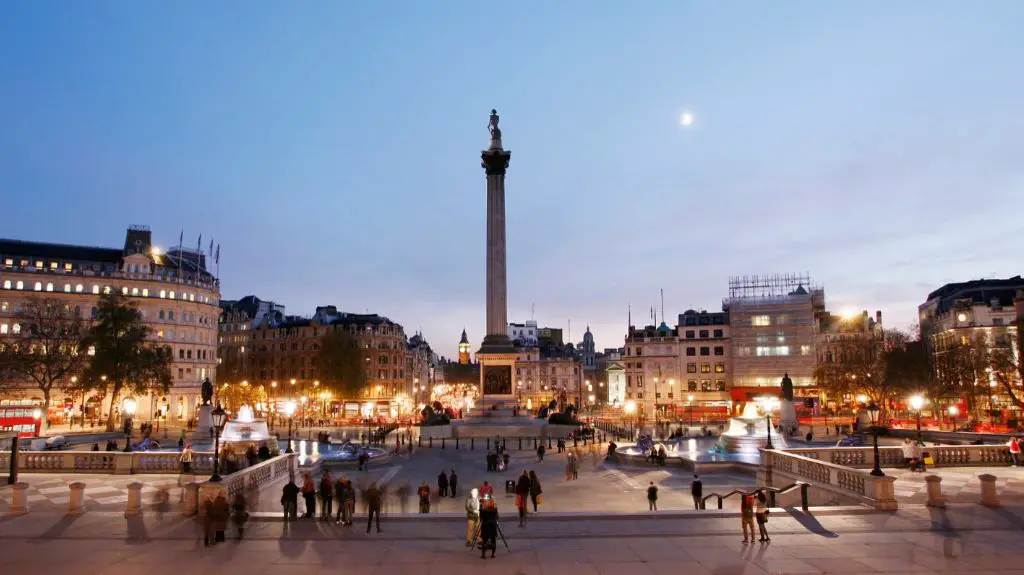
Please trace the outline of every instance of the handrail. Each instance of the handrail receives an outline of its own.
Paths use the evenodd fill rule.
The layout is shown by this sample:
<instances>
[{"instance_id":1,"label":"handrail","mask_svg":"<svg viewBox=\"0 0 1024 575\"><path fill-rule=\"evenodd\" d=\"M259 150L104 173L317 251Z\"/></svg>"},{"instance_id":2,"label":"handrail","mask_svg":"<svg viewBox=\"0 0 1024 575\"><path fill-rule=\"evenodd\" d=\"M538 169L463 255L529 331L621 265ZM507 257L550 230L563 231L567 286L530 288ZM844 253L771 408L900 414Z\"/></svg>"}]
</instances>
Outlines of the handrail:
<instances>
[{"instance_id":1,"label":"handrail","mask_svg":"<svg viewBox=\"0 0 1024 575\"><path fill-rule=\"evenodd\" d=\"M713 497L717 498L717 507L719 510L723 509L723 501L728 498L734 495L739 494L744 496L765 493L768 500L768 507L775 507L777 494L784 494L796 489L801 489L801 506L804 511L808 511L809 504L808 491L810 484L803 482L796 482L781 488L770 486L756 488L752 491L746 491L739 489L733 490L725 494L711 493L701 498L701 508L706 510L706 502Z\"/></svg>"}]
</instances>

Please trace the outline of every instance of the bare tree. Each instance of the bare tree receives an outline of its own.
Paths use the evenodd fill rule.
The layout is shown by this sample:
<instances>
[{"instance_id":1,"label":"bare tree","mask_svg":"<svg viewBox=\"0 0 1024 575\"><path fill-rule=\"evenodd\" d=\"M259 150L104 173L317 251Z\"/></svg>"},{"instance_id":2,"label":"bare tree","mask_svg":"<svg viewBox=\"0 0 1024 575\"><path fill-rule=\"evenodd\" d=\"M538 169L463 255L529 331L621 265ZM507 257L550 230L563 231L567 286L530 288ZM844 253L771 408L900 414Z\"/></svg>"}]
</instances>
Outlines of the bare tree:
<instances>
[{"instance_id":1,"label":"bare tree","mask_svg":"<svg viewBox=\"0 0 1024 575\"><path fill-rule=\"evenodd\" d=\"M971 337L951 342L934 349L933 362L935 377L931 392L932 398L948 398L954 400L966 400L968 413L975 418L979 418L981 414L982 398L988 397L992 390L989 384L989 370L992 365L992 359L987 338L980 332Z\"/></svg>"},{"instance_id":2,"label":"bare tree","mask_svg":"<svg viewBox=\"0 0 1024 575\"><path fill-rule=\"evenodd\" d=\"M1024 397L1020 388L1024 382L1024 328L1024 319L1016 321L1016 336L1007 333L1003 340L996 340L994 346L989 355L991 371L1000 388L1004 391L1016 407L1024 410Z\"/></svg>"},{"instance_id":3,"label":"bare tree","mask_svg":"<svg viewBox=\"0 0 1024 575\"><path fill-rule=\"evenodd\" d=\"M53 298L36 297L25 300L11 317L12 323L9 333L0 339L0 377L9 386L27 384L39 390L43 397L41 426L44 431L48 426L48 415L53 391L71 385L71 379L81 373L88 358L82 347L87 328L78 308Z\"/></svg>"},{"instance_id":4,"label":"bare tree","mask_svg":"<svg viewBox=\"0 0 1024 575\"><path fill-rule=\"evenodd\" d=\"M879 335L875 334L846 338L837 344L834 362L816 370L816 377L820 384L825 384L827 389L838 395L849 393L862 393L872 402L879 406L887 417L888 400L909 390L920 389L924 384L921 373L927 371L926 364L921 362L924 355L923 348L906 332L898 330L885 330Z\"/></svg>"}]
</instances>

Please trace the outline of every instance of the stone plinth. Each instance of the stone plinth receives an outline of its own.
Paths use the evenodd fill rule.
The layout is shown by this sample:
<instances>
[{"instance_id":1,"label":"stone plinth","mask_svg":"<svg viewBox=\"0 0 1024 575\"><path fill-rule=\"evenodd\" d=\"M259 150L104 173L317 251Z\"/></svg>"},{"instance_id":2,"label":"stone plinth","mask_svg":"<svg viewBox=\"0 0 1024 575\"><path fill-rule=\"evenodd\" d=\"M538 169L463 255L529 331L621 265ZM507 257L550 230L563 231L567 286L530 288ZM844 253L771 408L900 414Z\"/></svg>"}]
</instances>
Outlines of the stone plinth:
<instances>
[{"instance_id":1,"label":"stone plinth","mask_svg":"<svg viewBox=\"0 0 1024 575\"><path fill-rule=\"evenodd\" d=\"M204 405L199 408L196 427L192 435L192 441L201 440L213 440L212 429L213 425L212 418L213 405Z\"/></svg>"}]
</instances>

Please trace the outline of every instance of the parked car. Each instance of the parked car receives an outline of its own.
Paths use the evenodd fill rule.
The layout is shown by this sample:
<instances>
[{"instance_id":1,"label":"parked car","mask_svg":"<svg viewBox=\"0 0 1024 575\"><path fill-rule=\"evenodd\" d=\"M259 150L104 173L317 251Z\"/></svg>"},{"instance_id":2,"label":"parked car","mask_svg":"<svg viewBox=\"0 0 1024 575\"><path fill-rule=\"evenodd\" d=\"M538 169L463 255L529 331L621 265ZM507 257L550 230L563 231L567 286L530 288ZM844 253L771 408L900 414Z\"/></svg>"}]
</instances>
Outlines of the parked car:
<instances>
[{"instance_id":1,"label":"parked car","mask_svg":"<svg viewBox=\"0 0 1024 575\"><path fill-rule=\"evenodd\" d=\"M71 445L70 441L64 436L51 436L53 437L44 438L40 437L31 439L29 445L29 449L32 451L46 451L63 450L69 448Z\"/></svg>"}]
</instances>

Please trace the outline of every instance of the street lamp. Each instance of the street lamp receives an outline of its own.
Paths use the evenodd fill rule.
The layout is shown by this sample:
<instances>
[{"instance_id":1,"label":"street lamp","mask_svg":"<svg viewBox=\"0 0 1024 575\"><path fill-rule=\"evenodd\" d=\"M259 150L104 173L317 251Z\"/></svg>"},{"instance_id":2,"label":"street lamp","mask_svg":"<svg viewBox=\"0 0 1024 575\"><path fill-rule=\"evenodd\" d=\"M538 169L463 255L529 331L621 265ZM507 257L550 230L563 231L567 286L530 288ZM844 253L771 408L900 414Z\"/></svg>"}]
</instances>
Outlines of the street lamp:
<instances>
[{"instance_id":1,"label":"street lamp","mask_svg":"<svg viewBox=\"0 0 1024 575\"><path fill-rule=\"evenodd\" d=\"M657 429L660 423L659 413L658 408L658 385L659 377L653 377L654 389L654 401L653 405L655 413L655 429ZM652 437L655 435L652 433Z\"/></svg>"},{"instance_id":2,"label":"street lamp","mask_svg":"<svg viewBox=\"0 0 1024 575\"><path fill-rule=\"evenodd\" d=\"M294 453L292 446L292 434L293 416L297 406L294 400L288 400L284 406L284 412L288 420L288 437L287 441L288 445L285 453L289 454Z\"/></svg>"},{"instance_id":3,"label":"street lamp","mask_svg":"<svg viewBox=\"0 0 1024 575\"><path fill-rule=\"evenodd\" d=\"M213 473L209 481L214 482L220 482L222 479L219 473L220 468L219 463L219 442L221 433L226 423L227 418L227 414L219 403L210 413L215 433L215 449L213 467Z\"/></svg>"},{"instance_id":4,"label":"street lamp","mask_svg":"<svg viewBox=\"0 0 1024 575\"><path fill-rule=\"evenodd\" d=\"M633 415L636 411L637 407L636 402L632 400L628 400L624 405L624 409L625 413L629 416L628 419L630 426L630 439L632 440L634 436L633 427Z\"/></svg>"},{"instance_id":5,"label":"street lamp","mask_svg":"<svg viewBox=\"0 0 1024 575\"><path fill-rule=\"evenodd\" d=\"M880 430L878 426L879 417L881 409L873 403L866 408L871 426L871 430L873 437L874 466L870 474L874 476L881 477L885 475L880 466L880 458L878 444L878 437Z\"/></svg>"},{"instance_id":6,"label":"street lamp","mask_svg":"<svg viewBox=\"0 0 1024 575\"><path fill-rule=\"evenodd\" d=\"M124 431L126 438L125 452L131 452L131 447L130 443L132 427L132 417L136 411L137 407L137 403L135 399L131 397L127 397L122 402L122 410L127 416L124 423Z\"/></svg>"},{"instance_id":7,"label":"street lamp","mask_svg":"<svg viewBox=\"0 0 1024 575\"><path fill-rule=\"evenodd\" d=\"M769 450L774 449L771 433L772 429L771 413L774 402L772 400L776 398L771 398L764 401L763 406L767 422L767 441L764 449Z\"/></svg>"},{"instance_id":8,"label":"street lamp","mask_svg":"<svg viewBox=\"0 0 1024 575\"><path fill-rule=\"evenodd\" d=\"M687 399L689 410L689 426L692 427L693 425L693 408L694 394L688 394Z\"/></svg>"},{"instance_id":9,"label":"street lamp","mask_svg":"<svg viewBox=\"0 0 1024 575\"><path fill-rule=\"evenodd\" d=\"M922 395L914 395L909 398L909 405L916 413L917 442L922 442L921 417L921 411L927 400Z\"/></svg>"}]
</instances>

